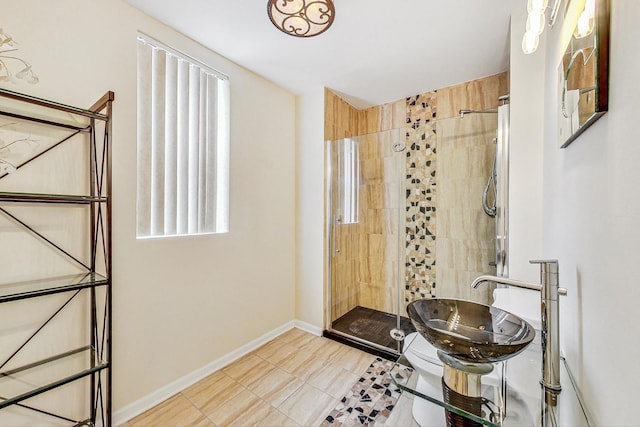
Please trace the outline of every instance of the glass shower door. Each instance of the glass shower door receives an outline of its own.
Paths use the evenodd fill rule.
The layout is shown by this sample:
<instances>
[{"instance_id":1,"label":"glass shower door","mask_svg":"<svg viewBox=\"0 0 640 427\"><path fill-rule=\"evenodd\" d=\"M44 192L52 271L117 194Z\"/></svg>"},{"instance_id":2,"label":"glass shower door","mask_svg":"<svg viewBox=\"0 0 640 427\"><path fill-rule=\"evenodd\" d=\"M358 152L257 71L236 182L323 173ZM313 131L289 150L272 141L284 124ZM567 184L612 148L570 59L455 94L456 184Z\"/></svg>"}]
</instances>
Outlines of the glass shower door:
<instances>
[{"instance_id":1,"label":"glass shower door","mask_svg":"<svg viewBox=\"0 0 640 427\"><path fill-rule=\"evenodd\" d=\"M328 331L342 337L386 352L397 353L401 350L398 342L392 335L393 330L413 327L407 319L400 319L400 305L404 306L404 297L400 297L404 284L404 227L405 199L404 190L406 134L403 128L378 133L327 142L327 198L328 296L327 305Z\"/></svg>"}]
</instances>

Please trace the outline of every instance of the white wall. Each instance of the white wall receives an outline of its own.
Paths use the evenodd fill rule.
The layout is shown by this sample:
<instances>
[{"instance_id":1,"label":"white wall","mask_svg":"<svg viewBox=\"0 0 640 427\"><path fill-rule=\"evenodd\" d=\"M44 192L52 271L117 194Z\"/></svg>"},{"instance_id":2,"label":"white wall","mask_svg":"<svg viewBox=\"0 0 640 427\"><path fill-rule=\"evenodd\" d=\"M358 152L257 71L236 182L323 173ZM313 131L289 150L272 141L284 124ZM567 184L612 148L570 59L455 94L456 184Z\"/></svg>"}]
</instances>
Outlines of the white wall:
<instances>
[{"instance_id":1,"label":"white wall","mask_svg":"<svg viewBox=\"0 0 640 427\"><path fill-rule=\"evenodd\" d=\"M20 55L31 62L41 81L36 86L2 83L3 87L74 105L88 107L108 90L115 91L113 128L114 290L114 405L116 410L199 368L262 335L294 319L295 112L295 97L289 93L180 35L120 1L108 0L23 0L2 2L2 27L20 43ZM136 120L136 33L138 29L219 69L231 76L231 117L230 234L164 239L135 240Z\"/></svg>"},{"instance_id":2,"label":"white wall","mask_svg":"<svg viewBox=\"0 0 640 427\"><path fill-rule=\"evenodd\" d=\"M640 377L640 367L637 362L640 351L636 322L640 291L637 283L640 272L638 242L640 238L640 167L640 147L637 136L637 123L640 116L640 58L637 54L640 37L640 3L636 0L613 0L612 4L609 112L567 148L560 150L557 135L558 94L557 89L557 68L570 30L561 21L552 29L547 29L546 48L528 58L524 58L520 50L512 50L512 64L535 60L534 70L543 67L544 73L529 76L534 80L522 79L512 70L512 93L544 81L544 121L539 121L539 98L530 105L530 113L537 119L532 125L544 128L542 214L542 254L559 258L561 285L568 289L568 295L561 300L561 332L562 348L586 401L587 410L595 424L609 426L638 425L637 416L633 410L640 396L635 380ZM517 47L525 25L521 14L513 23L513 47ZM576 17L577 2L573 2L567 17L567 24ZM511 169L518 169L522 164L512 158Z\"/></svg>"},{"instance_id":3,"label":"white wall","mask_svg":"<svg viewBox=\"0 0 640 427\"><path fill-rule=\"evenodd\" d=\"M539 267L529 264L531 259L554 258L554 254L546 254L541 252L542 202L542 150L544 107L544 36L541 37L539 50L531 55L523 55L521 47L521 41L527 17L526 0L523 7L514 7L511 24L510 103L510 145L509 178L509 277L516 279L537 282L539 278Z\"/></svg>"},{"instance_id":4,"label":"white wall","mask_svg":"<svg viewBox=\"0 0 640 427\"><path fill-rule=\"evenodd\" d=\"M296 173L296 318L323 329L324 289L323 279L325 271L323 241L325 228L324 215L324 87L319 87L297 97L296 162L297 166Z\"/></svg>"}]
</instances>

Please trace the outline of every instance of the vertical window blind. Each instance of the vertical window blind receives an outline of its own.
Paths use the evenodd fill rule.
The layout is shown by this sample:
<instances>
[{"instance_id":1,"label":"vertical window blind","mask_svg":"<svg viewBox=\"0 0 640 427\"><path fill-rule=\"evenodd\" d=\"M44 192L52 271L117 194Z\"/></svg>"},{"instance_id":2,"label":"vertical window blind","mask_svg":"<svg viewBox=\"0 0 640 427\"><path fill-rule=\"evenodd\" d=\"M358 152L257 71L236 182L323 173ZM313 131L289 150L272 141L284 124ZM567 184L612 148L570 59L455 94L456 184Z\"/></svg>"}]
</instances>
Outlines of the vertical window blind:
<instances>
[{"instance_id":1,"label":"vertical window blind","mask_svg":"<svg viewBox=\"0 0 640 427\"><path fill-rule=\"evenodd\" d=\"M227 77L192 58L171 49L154 40L141 35L138 39L138 72L137 199L137 237L154 237L228 232L229 228L229 81Z\"/></svg>"},{"instance_id":2,"label":"vertical window blind","mask_svg":"<svg viewBox=\"0 0 640 427\"><path fill-rule=\"evenodd\" d=\"M356 139L347 138L342 141L341 149L339 152L339 175L342 179L340 190L340 201L342 213L342 224L353 224L358 223L359 217L360 172L360 166L359 145Z\"/></svg>"}]
</instances>

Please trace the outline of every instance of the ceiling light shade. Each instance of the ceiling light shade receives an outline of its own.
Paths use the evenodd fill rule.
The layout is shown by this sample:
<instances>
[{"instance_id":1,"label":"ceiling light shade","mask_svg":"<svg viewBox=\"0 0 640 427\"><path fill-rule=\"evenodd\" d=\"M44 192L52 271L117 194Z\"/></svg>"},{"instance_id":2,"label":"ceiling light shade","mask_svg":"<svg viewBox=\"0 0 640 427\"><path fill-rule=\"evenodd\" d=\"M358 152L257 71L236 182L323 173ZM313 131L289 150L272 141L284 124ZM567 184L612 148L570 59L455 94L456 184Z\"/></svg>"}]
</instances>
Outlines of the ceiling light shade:
<instances>
[{"instance_id":1,"label":"ceiling light shade","mask_svg":"<svg viewBox=\"0 0 640 427\"><path fill-rule=\"evenodd\" d=\"M272 22L278 29L287 34L298 37L310 37L315 36L324 32L332 25L335 15L335 10L332 0L269 0L268 5L268 15Z\"/></svg>"}]
</instances>

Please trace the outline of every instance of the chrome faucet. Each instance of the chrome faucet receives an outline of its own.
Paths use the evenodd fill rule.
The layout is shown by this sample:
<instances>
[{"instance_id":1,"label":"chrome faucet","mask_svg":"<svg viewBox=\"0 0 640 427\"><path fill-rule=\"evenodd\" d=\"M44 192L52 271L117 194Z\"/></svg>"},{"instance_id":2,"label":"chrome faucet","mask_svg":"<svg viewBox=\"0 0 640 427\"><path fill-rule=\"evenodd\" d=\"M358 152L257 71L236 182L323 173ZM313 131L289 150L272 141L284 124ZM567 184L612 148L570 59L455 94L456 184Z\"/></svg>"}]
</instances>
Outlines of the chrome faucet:
<instances>
[{"instance_id":1,"label":"chrome faucet","mask_svg":"<svg viewBox=\"0 0 640 427\"><path fill-rule=\"evenodd\" d=\"M540 291L541 295L541 340L543 357L542 364L542 385L547 389L558 392L561 390L560 379L559 319L559 309L558 296L567 294L566 289L559 287L558 274L558 260L533 260L529 263L540 265L540 284L535 284L489 275L482 275L476 278L470 285L476 289L480 284L489 282Z\"/></svg>"}]
</instances>

